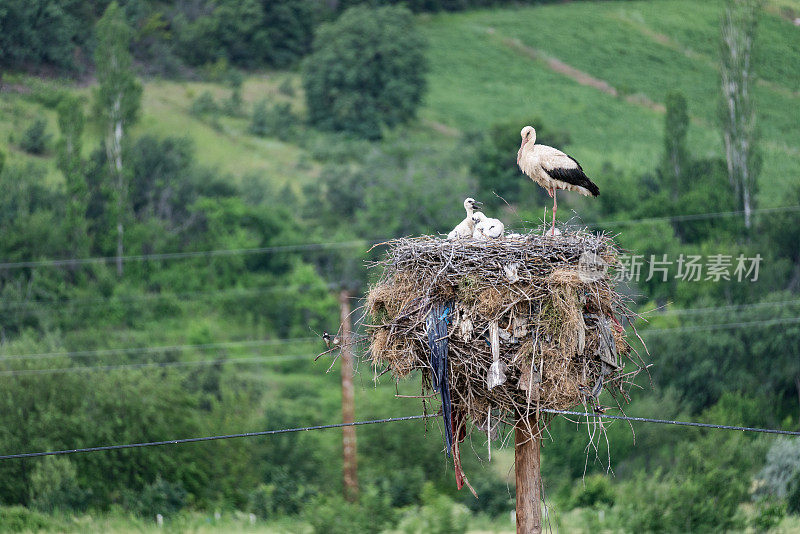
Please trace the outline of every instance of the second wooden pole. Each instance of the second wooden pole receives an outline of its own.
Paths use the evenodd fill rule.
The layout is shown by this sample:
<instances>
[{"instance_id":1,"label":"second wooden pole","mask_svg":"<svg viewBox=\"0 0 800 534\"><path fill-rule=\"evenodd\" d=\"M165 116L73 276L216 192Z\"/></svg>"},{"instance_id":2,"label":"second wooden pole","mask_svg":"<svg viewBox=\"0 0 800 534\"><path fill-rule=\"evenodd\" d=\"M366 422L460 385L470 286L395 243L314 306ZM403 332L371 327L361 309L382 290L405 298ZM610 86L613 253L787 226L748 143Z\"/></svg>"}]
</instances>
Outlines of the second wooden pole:
<instances>
[{"instance_id":1,"label":"second wooden pole","mask_svg":"<svg viewBox=\"0 0 800 534\"><path fill-rule=\"evenodd\" d=\"M538 432L538 421L532 417L526 422L523 418L518 419L515 429L515 467L516 489L516 530L518 534L538 534L542 532L541 493L542 487L540 469L540 446L541 436ZM534 432L534 436L530 436L530 430Z\"/></svg>"}]
</instances>

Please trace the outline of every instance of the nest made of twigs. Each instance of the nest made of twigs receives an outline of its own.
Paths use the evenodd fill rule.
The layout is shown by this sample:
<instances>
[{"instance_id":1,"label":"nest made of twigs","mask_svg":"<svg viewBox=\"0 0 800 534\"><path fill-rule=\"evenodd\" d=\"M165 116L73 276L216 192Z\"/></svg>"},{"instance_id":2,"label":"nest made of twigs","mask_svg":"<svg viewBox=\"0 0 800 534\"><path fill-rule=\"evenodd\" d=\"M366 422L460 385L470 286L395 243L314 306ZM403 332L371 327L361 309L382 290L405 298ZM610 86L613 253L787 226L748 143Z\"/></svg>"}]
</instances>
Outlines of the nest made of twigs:
<instances>
[{"instance_id":1,"label":"nest made of twigs","mask_svg":"<svg viewBox=\"0 0 800 534\"><path fill-rule=\"evenodd\" d=\"M430 393L431 377L426 319L434 306L447 309L449 380L453 411L468 416L477 426L484 426L491 410L491 419L511 423L543 408L561 410L598 401L586 392L597 391L598 383L618 402L627 400L627 386L641 367L633 359L620 322L632 317L606 271L587 271L587 256L609 267L616 263L618 252L611 237L580 231L552 237L531 234L491 241L465 240L450 241L428 236L390 240L386 258L372 266L383 270L381 278L368 292L366 307L370 347L369 355L376 369L389 369L397 380L421 369L423 394ZM490 389L487 380L490 367L497 357L505 368L506 382ZM634 370L625 372L626 361L636 364ZM496 339L494 354L491 339Z\"/></svg>"}]
</instances>

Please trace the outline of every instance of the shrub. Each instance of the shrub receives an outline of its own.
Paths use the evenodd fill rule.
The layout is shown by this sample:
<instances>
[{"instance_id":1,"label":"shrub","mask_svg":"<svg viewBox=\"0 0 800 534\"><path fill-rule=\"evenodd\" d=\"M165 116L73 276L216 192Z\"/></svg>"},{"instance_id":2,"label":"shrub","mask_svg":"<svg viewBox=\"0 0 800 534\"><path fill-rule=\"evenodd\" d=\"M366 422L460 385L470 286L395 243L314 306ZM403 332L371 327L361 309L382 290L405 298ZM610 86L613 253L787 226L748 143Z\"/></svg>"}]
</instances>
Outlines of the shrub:
<instances>
[{"instance_id":1,"label":"shrub","mask_svg":"<svg viewBox=\"0 0 800 534\"><path fill-rule=\"evenodd\" d=\"M578 483L573 491L572 502L574 507L592 507L604 505L613 507L615 500L614 490L609 479L605 476L598 474L594 474L586 477L583 481Z\"/></svg>"},{"instance_id":2,"label":"shrub","mask_svg":"<svg viewBox=\"0 0 800 534\"><path fill-rule=\"evenodd\" d=\"M129 496L129 508L141 515L147 517L151 517L157 514L168 515L176 513L186 506L188 496L182 484L178 483L172 483L164 479L158 475L155 480L144 488L138 495L133 495Z\"/></svg>"},{"instance_id":3,"label":"shrub","mask_svg":"<svg viewBox=\"0 0 800 534\"><path fill-rule=\"evenodd\" d=\"M418 508L411 508L398 526L398 530L407 534L461 534L466 532L469 515L468 509L454 503L451 499L444 495L439 494L432 483L427 483L423 491L422 500L425 504Z\"/></svg>"},{"instance_id":4,"label":"shrub","mask_svg":"<svg viewBox=\"0 0 800 534\"><path fill-rule=\"evenodd\" d=\"M339 496L331 496L318 498L312 501L305 509L305 513L314 533L335 534L354 534L379 532L394 525L395 519L394 512L387 497L382 495L374 488L368 488L362 495L359 504L349 503Z\"/></svg>"},{"instance_id":5,"label":"shrub","mask_svg":"<svg viewBox=\"0 0 800 534\"><path fill-rule=\"evenodd\" d=\"M251 134L261 137L269 137L274 136L281 140L286 141L293 138L296 128L297 120L291 111L291 106L287 103L278 103L269 107L266 100L261 100L254 108L249 129Z\"/></svg>"},{"instance_id":6,"label":"shrub","mask_svg":"<svg viewBox=\"0 0 800 534\"><path fill-rule=\"evenodd\" d=\"M794 478L800 482L800 439L787 439L777 439L770 448L767 454L765 465L760 472L757 477L762 483L758 493L764 495L774 496L780 499L787 498L790 491L790 484Z\"/></svg>"},{"instance_id":7,"label":"shrub","mask_svg":"<svg viewBox=\"0 0 800 534\"><path fill-rule=\"evenodd\" d=\"M380 138L382 126L393 127L413 118L424 93L426 66L423 50L424 43L420 33L415 29L413 16L406 8L392 6L374 9L358 6L346 10L337 21L321 25L314 42L313 53L304 61L303 78L310 122L323 129L349 132L365 138Z\"/></svg>"},{"instance_id":8,"label":"shrub","mask_svg":"<svg viewBox=\"0 0 800 534\"><path fill-rule=\"evenodd\" d=\"M52 135L46 132L47 122L45 118L37 118L23 134L20 144L20 148L26 152L31 154L40 155L46 151L48 143Z\"/></svg>"},{"instance_id":9,"label":"shrub","mask_svg":"<svg viewBox=\"0 0 800 534\"><path fill-rule=\"evenodd\" d=\"M764 499L759 502L753 516L750 520L750 526L757 532L766 532L772 529L780 523L785 516L786 508L785 503L779 501Z\"/></svg>"},{"instance_id":10,"label":"shrub","mask_svg":"<svg viewBox=\"0 0 800 534\"><path fill-rule=\"evenodd\" d=\"M237 70L231 70L228 76L228 81L232 90L230 97L224 101L223 105L225 113L230 116L237 116L241 114L243 104L242 93L242 87L244 79L242 74Z\"/></svg>"},{"instance_id":11,"label":"shrub","mask_svg":"<svg viewBox=\"0 0 800 534\"><path fill-rule=\"evenodd\" d=\"M248 499L248 503L247 510L260 518L265 519L273 515L275 510L275 486L271 484L260 484L257 488L250 492Z\"/></svg>"},{"instance_id":12,"label":"shrub","mask_svg":"<svg viewBox=\"0 0 800 534\"><path fill-rule=\"evenodd\" d=\"M45 512L76 510L84 510L87 505L88 492L79 487L76 475L76 468L68 458L46 457L39 462L32 472L30 482L31 506Z\"/></svg>"},{"instance_id":13,"label":"shrub","mask_svg":"<svg viewBox=\"0 0 800 534\"><path fill-rule=\"evenodd\" d=\"M292 83L292 78L286 77L281 83L278 87L278 92L283 95L290 97L293 97L295 94L295 89Z\"/></svg>"},{"instance_id":14,"label":"shrub","mask_svg":"<svg viewBox=\"0 0 800 534\"><path fill-rule=\"evenodd\" d=\"M797 470L787 485L787 493L786 497L787 503L787 508L788 512L796 515L800 515L800 470Z\"/></svg>"},{"instance_id":15,"label":"shrub","mask_svg":"<svg viewBox=\"0 0 800 534\"><path fill-rule=\"evenodd\" d=\"M13 506L11 507L0 507L0 531L5 532L37 532L43 530L51 530L59 527L55 520L42 513L20 506Z\"/></svg>"},{"instance_id":16,"label":"shrub","mask_svg":"<svg viewBox=\"0 0 800 534\"><path fill-rule=\"evenodd\" d=\"M205 91L193 101L190 108L190 113L196 116L213 115L219 112L219 108L212 95L209 91Z\"/></svg>"},{"instance_id":17,"label":"shrub","mask_svg":"<svg viewBox=\"0 0 800 534\"><path fill-rule=\"evenodd\" d=\"M476 500L471 493L463 492L463 497L462 501L472 512L482 512L494 517L507 513L515 508L515 500L513 490L506 482L497 477L483 476L475 480L473 485L480 498Z\"/></svg>"}]
</instances>

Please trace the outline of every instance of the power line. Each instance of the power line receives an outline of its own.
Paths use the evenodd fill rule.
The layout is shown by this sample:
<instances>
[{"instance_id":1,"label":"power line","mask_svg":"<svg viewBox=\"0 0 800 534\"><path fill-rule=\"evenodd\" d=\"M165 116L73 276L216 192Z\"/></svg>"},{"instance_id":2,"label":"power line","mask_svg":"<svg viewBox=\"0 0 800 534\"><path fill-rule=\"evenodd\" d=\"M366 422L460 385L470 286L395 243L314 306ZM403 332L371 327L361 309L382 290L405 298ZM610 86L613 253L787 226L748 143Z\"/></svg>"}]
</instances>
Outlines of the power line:
<instances>
[{"instance_id":1,"label":"power line","mask_svg":"<svg viewBox=\"0 0 800 534\"><path fill-rule=\"evenodd\" d=\"M3 302L3 307L38 307L61 306L88 306L96 304L112 304L145 301L152 301L168 299L184 299L209 297L214 298L270 294L281 291L304 288L309 288L309 284L287 284L261 288L244 288L222 289L210 291L185 292L183 293L153 292L135 295L123 295L108 297L82 297L59 299L8 300Z\"/></svg>"},{"instance_id":2,"label":"power line","mask_svg":"<svg viewBox=\"0 0 800 534\"><path fill-rule=\"evenodd\" d=\"M290 252L344 248L349 248L369 244L363 240L355 240L340 242L327 242L250 248L232 249L219 249L203 251L159 253L122 256L118 258L114 256L66 259L54 259L0 263L0 269L10 269L49 266L62 266L107 263L111 263L120 259L124 262L166 260L205 257L216 257L284 252Z\"/></svg>"},{"instance_id":3,"label":"power line","mask_svg":"<svg viewBox=\"0 0 800 534\"><path fill-rule=\"evenodd\" d=\"M347 248L360 246L380 244L384 241L353 240L340 242L325 242L236 249L218 249L206 251L178 252L161 253L121 256L122 262L166 260L202 257L212 257L269 253ZM592 226L607 226L635 224L664 221L669 222L698 220L732 216L745 214L743 210L694 214L682 214L661 217L605 221L599 221L587 223ZM72 259L51 259L0 263L0 269L10 269L30 267L79 265L102 263L111 263L118 260L117 256L107 256ZM800 211L800 205L794 205L771 208L759 208L751 211L755 214L768 214Z\"/></svg>"},{"instance_id":4,"label":"power line","mask_svg":"<svg viewBox=\"0 0 800 534\"><path fill-rule=\"evenodd\" d=\"M221 348L235 348L269 346L319 341L318 337L308 337L304 338L230 341L200 344L192 344L157 346L116 348L61 352L29 353L15 354L0 356L0 361L12 360L39 359L61 357L74 357L97 356L117 354L137 354L191 349L196 350L207 350Z\"/></svg>"},{"instance_id":5,"label":"power line","mask_svg":"<svg viewBox=\"0 0 800 534\"><path fill-rule=\"evenodd\" d=\"M698 314L717 311L738 311L759 308L765 308L789 306L793 305L800 304L800 299L769 302L762 302L743 304L737 304L713 307L691 308L678 308L661 311L658 309L650 310L641 314L653 314L653 317L659 317L675 315L683 315Z\"/></svg>"},{"instance_id":6,"label":"power line","mask_svg":"<svg viewBox=\"0 0 800 534\"><path fill-rule=\"evenodd\" d=\"M601 221L586 223L591 226L624 226L632 224L637 224L655 222L677 222L692 221L735 216L744 214L744 210L736 210L732 211L718 212L696 214L682 214L670 216L623 220ZM770 208L762 208L751 210L752 214L770 214L800 211L800 205L787 206Z\"/></svg>"},{"instance_id":7,"label":"power line","mask_svg":"<svg viewBox=\"0 0 800 534\"><path fill-rule=\"evenodd\" d=\"M299 360L306 360L316 357L304 355L278 355L276 356L262 357L254 356L238 358L224 358L220 359L164 362L149 362L129 364L122 364L87 366L79 366L56 368L10 370L0 371L0 376L40 375L45 374L61 374L110 371L119 370L131 370L145 368L158 368L187 367L223 364L249 364L268 363L280 361Z\"/></svg>"},{"instance_id":8,"label":"power line","mask_svg":"<svg viewBox=\"0 0 800 534\"><path fill-rule=\"evenodd\" d=\"M136 448L165 445L190 443L208 441L270 435L305 431L322 430L336 428L402 421L415 420L436 417L433 413L410 416L343 423L264 431L180 439L172 440L93 447L41 452L4 455L0 456L0 460L80 453Z\"/></svg>"},{"instance_id":9,"label":"power line","mask_svg":"<svg viewBox=\"0 0 800 534\"><path fill-rule=\"evenodd\" d=\"M414 420L439 417L437 413L420 415L333 424L253 432L158 441L61 450L0 455L0 460L14 459L101 451L125 449L228 439L317 430L401 421ZM800 432L775 429L725 425L696 422L637 417L611 415L563 410L542 409L539 411L553 414L616 420L706 428L721 430L800 436Z\"/></svg>"},{"instance_id":10,"label":"power line","mask_svg":"<svg viewBox=\"0 0 800 534\"><path fill-rule=\"evenodd\" d=\"M733 328L741 328L753 326L770 326L782 324L791 324L800 323L800 317L793 317L791 318L783 318L744 322L704 325L644 329L640 332L644 335L648 333L681 332L689 332L709 330Z\"/></svg>"},{"instance_id":11,"label":"power line","mask_svg":"<svg viewBox=\"0 0 800 534\"><path fill-rule=\"evenodd\" d=\"M553 414L591 417L601 419L623 420L627 421L674 425L737 431L750 432L785 435L800 436L800 431L792 431L751 427L725 425L721 425L708 423L682 421L639 417L621 416L582 412L577 412L564 410L542 409L540 411Z\"/></svg>"}]
</instances>

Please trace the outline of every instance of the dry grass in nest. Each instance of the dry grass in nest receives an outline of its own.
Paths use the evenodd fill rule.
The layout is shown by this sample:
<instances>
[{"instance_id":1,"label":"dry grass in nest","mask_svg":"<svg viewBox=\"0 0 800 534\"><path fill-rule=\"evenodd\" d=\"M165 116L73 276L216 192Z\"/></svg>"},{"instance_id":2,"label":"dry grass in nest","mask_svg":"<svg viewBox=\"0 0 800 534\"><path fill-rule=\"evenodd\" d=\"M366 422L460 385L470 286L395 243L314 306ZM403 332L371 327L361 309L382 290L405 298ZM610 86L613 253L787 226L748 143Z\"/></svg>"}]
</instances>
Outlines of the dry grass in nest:
<instances>
[{"instance_id":1,"label":"dry grass in nest","mask_svg":"<svg viewBox=\"0 0 800 534\"><path fill-rule=\"evenodd\" d=\"M398 380L417 370L423 371L423 394L430 393L430 372L426 320L433 304L449 305L448 324L449 381L453 412L468 416L475 425L485 425L489 409L493 418L511 424L544 408L561 410L597 401L586 396L602 379L603 390L609 391L618 404L628 398L626 390L641 366L633 358L620 323L633 318L607 274L588 276L583 258L590 254L614 265L618 252L611 238L580 231L553 238L533 234L493 241L448 241L429 236L391 241L385 259L372 267L382 269L382 278L371 288L367 300L371 360L378 369L388 368ZM493 358L490 336L497 329L500 362L505 365L506 382L489 390L487 377ZM626 372L625 363L632 363L636 368Z\"/></svg>"}]
</instances>

